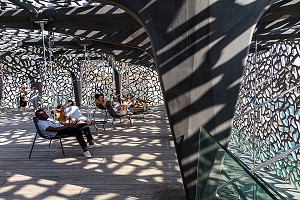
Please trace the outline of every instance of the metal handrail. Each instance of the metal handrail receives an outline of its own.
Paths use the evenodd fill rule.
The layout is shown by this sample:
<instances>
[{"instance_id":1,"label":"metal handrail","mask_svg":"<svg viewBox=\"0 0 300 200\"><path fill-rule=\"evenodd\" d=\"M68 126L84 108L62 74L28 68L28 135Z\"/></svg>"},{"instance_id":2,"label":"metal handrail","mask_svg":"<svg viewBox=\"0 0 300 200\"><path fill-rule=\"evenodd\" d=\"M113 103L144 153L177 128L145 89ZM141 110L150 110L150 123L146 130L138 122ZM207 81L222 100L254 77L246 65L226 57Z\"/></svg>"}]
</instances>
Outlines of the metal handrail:
<instances>
[{"instance_id":1,"label":"metal handrail","mask_svg":"<svg viewBox=\"0 0 300 200\"><path fill-rule=\"evenodd\" d=\"M249 171L254 174L255 173L259 170L279 160L284 158L291 153L299 149L300 149L300 144L298 144L296 145L290 149L286 150L285 152L281 153L270 159L261 164L256 167L255 167L250 170Z\"/></svg>"},{"instance_id":2,"label":"metal handrail","mask_svg":"<svg viewBox=\"0 0 300 200\"><path fill-rule=\"evenodd\" d=\"M254 174L249 171L244 163L232 153L226 148L221 145L211 134L205 131L208 136L210 136L211 139L223 150L241 167L252 179L254 181L271 197L274 199L276 199L276 198L273 193L269 191L269 189L254 176ZM231 182L233 182L239 178L235 178L221 185L217 190ZM282 197L277 191L273 190L271 190L279 196Z\"/></svg>"}]
</instances>

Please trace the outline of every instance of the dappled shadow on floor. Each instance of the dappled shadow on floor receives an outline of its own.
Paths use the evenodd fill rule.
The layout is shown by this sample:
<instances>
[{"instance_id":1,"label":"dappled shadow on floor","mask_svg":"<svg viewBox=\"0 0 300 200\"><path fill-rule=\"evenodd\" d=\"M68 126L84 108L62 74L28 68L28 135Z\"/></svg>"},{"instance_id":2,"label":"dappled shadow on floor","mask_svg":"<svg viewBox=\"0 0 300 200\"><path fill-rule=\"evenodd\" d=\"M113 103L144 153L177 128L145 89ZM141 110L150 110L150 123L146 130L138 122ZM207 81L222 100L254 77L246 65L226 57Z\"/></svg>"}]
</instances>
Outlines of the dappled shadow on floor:
<instances>
[{"instance_id":1,"label":"dappled shadow on floor","mask_svg":"<svg viewBox=\"0 0 300 200\"><path fill-rule=\"evenodd\" d=\"M130 127L129 121L116 122L113 130L108 126L98 137L93 127L91 127L96 143L102 144L100 148L91 149L92 159L84 159L81 148L73 137L62 140L65 148L66 158L63 158L59 143L55 140L49 149L47 140L38 139L30 160L28 157L35 131L31 119L34 114L19 115L17 111L9 110L7 115L0 115L0 147L1 151L0 160L0 196L6 199L40 199L44 198L65 199L185 199L184 192L174 148L172 142L165 112L161 109L153 109L144 118L134 117L134 126Z\"/></svg>"}]
</instances>

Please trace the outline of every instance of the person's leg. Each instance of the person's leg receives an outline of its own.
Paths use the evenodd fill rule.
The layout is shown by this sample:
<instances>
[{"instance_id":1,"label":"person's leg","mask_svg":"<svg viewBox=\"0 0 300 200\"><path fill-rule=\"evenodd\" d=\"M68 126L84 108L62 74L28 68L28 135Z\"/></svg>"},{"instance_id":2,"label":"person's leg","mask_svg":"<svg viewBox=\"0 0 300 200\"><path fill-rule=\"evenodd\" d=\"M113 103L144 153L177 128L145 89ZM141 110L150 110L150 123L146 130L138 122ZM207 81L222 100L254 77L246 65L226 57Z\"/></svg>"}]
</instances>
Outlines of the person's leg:
<instances>
[{"instance_id":1,"label":"person's leg","mask_svg":"<svg viewBox=\"0 0 300 200\"><path fill-rule=\"evenodd\" d=\"M58 131L56 135L62 135L75 136L81 147L84 151L87 151L87 145L80 130L81 129L73 128L66 128L60 131Z\"/></svg>"},{"instance_id":2,"label":"person's leg","mask_svg":"<svg viewBox=\"0 0 300 200\"><path fill-rule=\"evenodd\" d=\"M34 98L32 102L34 110L37 110L38 106L38 99L36 97L35 100Z\"/></svg>"},{"instance_id":3,"label":"person's leg","mask_svg":"<svg viewBox=\"0 0 300 200\"><path fill-rule=\"evenodd\" d=\"M86 136L87 140L87 141L89 144L93 144L93 139L89 126L86 124L79 124L77 125L79 126L75 127L81 131L83 131L85 136Z\"/></svg>"},{"instance_id":4,"label":"person's leg","mask_svg":"<svg viewBox=\"0 0 300 200\"><path fill-rule=\"evenodd\" d=\"M122 110L124 110L125 114L127 114L128 108L127 104L122 104L121 107L122 105Z\"/></svg>"},{"instance_id":5,"label":"person's leg","mask_svg":"<svg viewBox=\"0 0 300 200\"><path fill-rule=\"evenodd\" d=\"M87 139L87 141L89 144L93 144L93 138L89 127L87 126L88 127L84 127L83 130L85 135Z\"/></svg>"}]
</instances>

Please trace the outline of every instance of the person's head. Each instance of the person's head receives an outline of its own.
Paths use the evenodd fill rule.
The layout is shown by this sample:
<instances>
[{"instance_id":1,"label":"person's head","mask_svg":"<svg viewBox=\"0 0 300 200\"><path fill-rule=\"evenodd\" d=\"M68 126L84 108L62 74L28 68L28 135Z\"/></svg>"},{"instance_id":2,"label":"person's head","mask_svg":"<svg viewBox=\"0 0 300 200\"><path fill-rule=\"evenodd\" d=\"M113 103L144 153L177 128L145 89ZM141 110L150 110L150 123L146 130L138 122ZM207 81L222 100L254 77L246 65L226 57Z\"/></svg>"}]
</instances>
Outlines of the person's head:
<instances>
[{"instance_id":1,"label":"person's head","mask_svg":"<svg viewBox=\"0 0 300 200\"><path fill-rule=\"evenodd\" d=\"M35 91L33 90L36 90L35 86L33 86L32 85L31 90Z\"/></svg>"},{"instance_id":2,"label":"person's head","mask_svg":"<svg viewBox=\"0 0 300 200\"><path fill-rule=\"evenodd\" d=\"M74 106L74 102L71 100L67 100L65 105L66 107L73 106Z\"/></svg>"},{"instance_id":3,"label":"person's head","mask_svg":"<svg viewBox=\"0 0 300 200\"><path fill-rule=\"evenodd\" d=\"M138 102L137 101L136 99L132 99L132 105L134 105Z\"/></svg>"},{"instance_id":4,"label":"person's head","mask_svg":"<svg viewBox=\"0 0 300 200\"><path fill-rule=\"evenodd\" d=\"M118 100L118 96L114 95L113 97L113 101L116 102L118 102L119 98Z\"/></svg>"},{"instance_id":5,"label":"person's head","mask_svg":"<svg viewBox=\"0 0 300 200\"><path fill-rule=\"evenodd\" d=\"M95 99L98 99L100 96L100 94L95 94Z\"/></svg>"},{"instance_id":6,"label":"person's head","mask_svg":"<svg viewBox=\"0 0 300 200\"><path fill-rule=\"evenodd\" d=\"M35 115L38 119L43 120L47 120L49 117L45 111L43 110L45 109L37 109L39 110L35 111Z\"/></svg>"},{"instance_id":7,"label":"person's head","mask_svg":"<svg viewBox=\"0 0 300 200\"><path fill-rule=\"evenodd\" d=\"M104 94L102 93L100 93L99 96L100 99L104 99Z\"/></svg>"},{"instance_id":8,"label":"person's head","mask_svg":"<svg viewBox=\"0 0 300 200\"><path fill-rule=\"evenodd\" d=\"M56 110L60 112L64 110L64 106L61 104L59 104L56 108Z\"/></svg>"},{"instance_id":9,"label":"person's head","mask_svg":"<svg viewBox=\"0 0 300 200\"><path fill-rule=\"evenodd\" d=\"M24 85L23 87L22 85L21 90L24 91L25 89Z\"/></svg>"}]
</instances>

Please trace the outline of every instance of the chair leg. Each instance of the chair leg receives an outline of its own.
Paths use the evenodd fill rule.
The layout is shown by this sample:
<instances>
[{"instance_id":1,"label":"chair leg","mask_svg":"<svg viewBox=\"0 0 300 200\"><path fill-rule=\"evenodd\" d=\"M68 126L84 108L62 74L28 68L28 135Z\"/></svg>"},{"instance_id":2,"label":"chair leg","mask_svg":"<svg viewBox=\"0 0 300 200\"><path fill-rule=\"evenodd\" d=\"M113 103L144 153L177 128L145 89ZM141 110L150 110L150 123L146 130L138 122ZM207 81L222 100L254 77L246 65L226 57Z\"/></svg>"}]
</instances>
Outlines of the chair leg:
<instances>
[{"instance_id":1,"label":"chair leg","mask_svg":"<svg viewBox=\"0 0 300 200\"><path fill-rule=\"evenodd\" d=\"M35 137L33 141L32 147L30 152L29 159L30 159L33 149L37 136L37 132L36 131Z\"/></svg>"},{"instance_id":2,"label":"chair leg","mask_svg":"<svg viewBox=\"0 0 300 200\"><path fill-rule=\"evenodd\" d=\"M61 146L61 147L63 154L63 155L65 159L65 155L62 143L61 138L59 138Z\"/></svg>"},{"instance_id":3,"label":"chair leg","mask_svg":"<svg viewBox=\"0 0 300 200\"><path fill-rule=\"evenodd\" d=\"M132 119L130 115L128 115L129 123L130 121L130 125L132 128Z\"/></svg>"},{"instance_id":4,"label":"chair leg","mask_svg":"<svg viewBox=\"0 0 300 200\"><path fill-rule=\"evenodd\" d=\"M94 126L96 130L97 134L99 134L98 128L95 123Z\"/></svg>"},{"instance_id":5,"label":"chair leg","mask_svg":"<svg viewBox=\"0 0 300 200\"><path fill-rule=\"evenodd\" d=\"M107 110L105 108L105 116L104 120L107 120Z\"/></svg>"},{"instance_id":6,"label":"chair leg","mask_svg":"<svg viewBox=\"0 0 300 200\"><path fill-rule=\"evenodd\" d=\"M50 139L49 146L50 148L52 140Z\"/></svg>"},{"instance_id":7,"label":"chair leg","mask_svg":"<svg viewBox=\"0 0 300 200\"><path fill-rule=\"evenodd\" d=\"M113 127L113 126L115 118L113 118L111 126L112 129Z\"/></svg>"}]
</instances>

